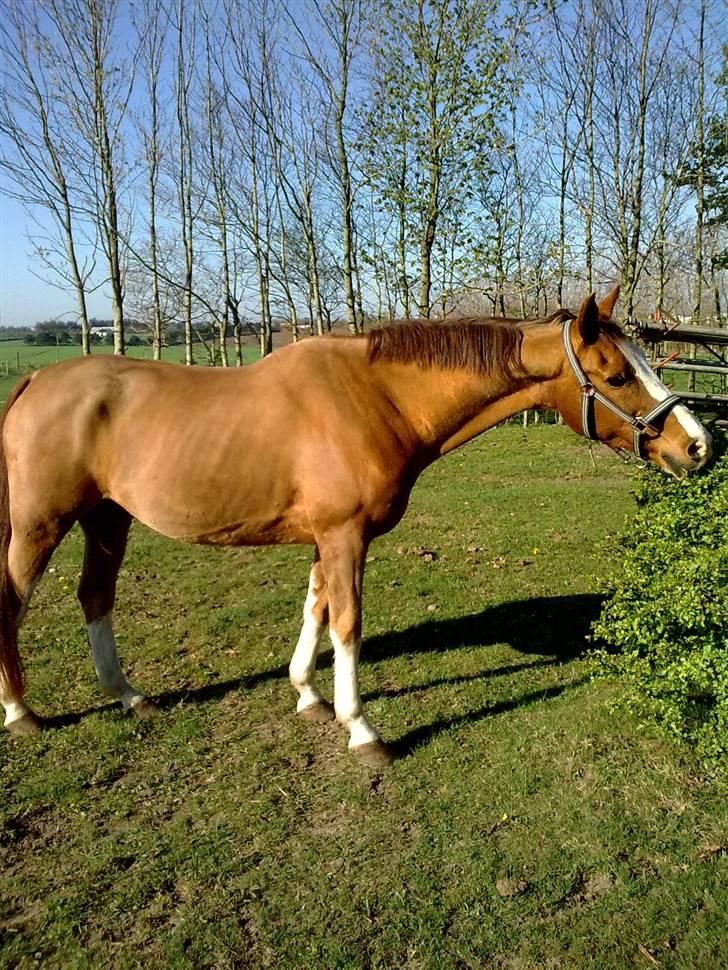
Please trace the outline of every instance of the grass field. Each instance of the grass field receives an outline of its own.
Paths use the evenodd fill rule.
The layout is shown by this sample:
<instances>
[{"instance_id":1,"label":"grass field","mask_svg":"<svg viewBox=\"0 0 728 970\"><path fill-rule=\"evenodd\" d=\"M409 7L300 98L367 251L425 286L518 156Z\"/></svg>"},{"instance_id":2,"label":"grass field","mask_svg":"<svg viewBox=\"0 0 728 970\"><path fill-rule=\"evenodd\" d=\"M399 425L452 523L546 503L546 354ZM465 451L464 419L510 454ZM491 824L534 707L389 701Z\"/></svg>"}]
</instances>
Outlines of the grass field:
<instances>
[{"instance_id":1,"label":"grass field","mask_svg":"<svg viewBox=\"0 0 728 970\"><path fill-rule=\"evenodd\" d=\"M53 363L81 356L81 349L79 345L57 346L36 346L27 344L22 340L0 340L0 402L4 401L20 376L25 373ZM176 363L184 363L185 353L183 346L164 347L162 353L164 360ZM152 346L129 346L126 351L128 356L144 359L152 359ZM244 346L243 353L246 364L258 359L257 348ZM194 347L195 360L202 365L207 361L207 355L204 348L201 344ZM93 354L113 354L113 347L109 345L95 345L92 349ZM234 349L229 347L229 358L232 364L234 360Z\"/></svg>"},{"instance_id":2,"label":"grass field","mask_svg":"<svg viewBox=\"0 0 728 970\"><path fill-rule=\"evenodd\" d=\"M72 532L37 591L23 634L31 702L59 728L18 743L0 739L0 967L331 968L504 968L716 968L728 966L728 805L684 753L608 711L620 685L590 682L583 652L601 578L618 565L605 538L622 527L632 508L629 472L610 458L591 459L585 443L561 427L499 428L427 470L400 527L372 547L367 574L362 682L368 713L399 756L381 773L357 766L338 727L297 721L286 669L297 634L310 557L306 549L212 550L173 544L135 526L119 586L117 625L123 657L131 679L162 702L158 719L140 725L99 696L74 593L82 551L79 534ZM331 696L331 657L322 657L322 682Z\"/></svg>"}]
</instances>

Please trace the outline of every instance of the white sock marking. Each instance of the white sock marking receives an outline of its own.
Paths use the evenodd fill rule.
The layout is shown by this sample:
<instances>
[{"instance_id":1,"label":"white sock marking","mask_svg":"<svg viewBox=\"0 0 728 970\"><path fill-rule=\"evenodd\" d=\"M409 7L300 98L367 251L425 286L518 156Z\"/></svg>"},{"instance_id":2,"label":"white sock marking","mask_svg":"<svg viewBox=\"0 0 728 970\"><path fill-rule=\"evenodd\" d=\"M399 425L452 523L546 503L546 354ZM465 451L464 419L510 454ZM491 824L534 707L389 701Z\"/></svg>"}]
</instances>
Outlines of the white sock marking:
<instances>
[{"instance_id":1,"label":"white sock marking","mask_svg":"<svg viewBox=\"0 0 728 970\"><path fill-rule=\"evenodd\" d=\"M31 711L29 707L21 701L11 700L4 700L0 697L0 701L5 711L4 725L7 726L13 722L18 720ZM16 623L19 628L26 614L31 598L39 580L38 578L30 582L23 597Z\"/></svg>"},{"instance_id":2,"label":"white sock marking","mask_svg":"<svg viewBox=\"0 0 728 970\"><path fill-rule=\"evenodd\" d=\"M337 719L350 731L349 747L353 748L368 743L380 740L380 736L363 713L363 707L360 694L357 670L360 640L345 645L332 629L331 636L335 652L334 689L334 706Z\"/></svg>"},{"instance_id":3,"label":"white sock marking","mask_svg":"<svg viewBox=\"0 0 728 970\"><path fill-rule=\"evenodd\" d=\"M119 663L111 618L111 613L88 624L88 636L98 680L104 692L120 700L125 710L144 698L143 694L130 685L123 673Z\"/></svg>"},{"instance_id":4,"label":"white sock marking","mask_svg":"<svg viewBox=\"0 0 728 970\"><path fill-rule=\"evenodd\" d=\"M315 683L316 661L324 626L317 621L313 612L317 599L314 590L313 570L309 579L309 585L303 611L303 624L297 644L289 666L289 679L299 695L297 709L298 713L311 705L325 701Z\"/></svg>"},{"instance_id":5,"label":"white sock marking","mask_svg":"<svg viewBox=\"0 0 728 970\"><path fill-rule=\"evenodd\" d=\"M21 701L1 701L5 711L5 717L4 724L6 727L15 721L21 718L26 714L30 712L30 708Z\"/></svg>"}]
</instances>

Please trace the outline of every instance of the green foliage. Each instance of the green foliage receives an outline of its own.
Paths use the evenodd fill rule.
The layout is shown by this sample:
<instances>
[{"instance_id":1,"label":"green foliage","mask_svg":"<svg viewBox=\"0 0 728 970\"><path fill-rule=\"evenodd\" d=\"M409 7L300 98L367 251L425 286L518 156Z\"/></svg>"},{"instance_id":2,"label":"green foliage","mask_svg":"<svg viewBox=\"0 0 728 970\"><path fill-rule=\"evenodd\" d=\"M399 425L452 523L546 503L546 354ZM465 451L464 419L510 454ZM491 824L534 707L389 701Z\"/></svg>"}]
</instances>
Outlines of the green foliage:
<instances>
[{"instance_id":1,"label":"green foliage","mask_svg":"<svg viewBox=\"0 0 728 970\"><path fill-rule=\"evenodd\" d=\"M704 144L696 149L689 159L684 173L679 180L680 184L696 190L701 176L707 225L720 229L728 224L728 107L724 106L728 103L728 45L724 45L722 69L717 81L721 96L716 103L724 102L722 107L707 116ZM728 269L728 251L718 231L718 250L712 254L712 261L715 271Z\"/></svg>"},{"instance_id":2,"label":"green foliage","mask_svg":"<svg viewBox=\"0 0 728 970\"><path fill-rule=\"evenodd\" d=\"M725 771L725 759L728 754L728 456L725 436L717 436L715 444L718 457L707 472L678 483L651 470L637 483L638 512L621 544L623 555L609 589L609 597L594 630L597 639L608 646L595 655L600 674L618 675L626 689L620 703L646 720L654 720L663 731L688 743L704 762Z\"/></svg>"},{"instance_id":3,"label":"green foliage","mask_svg":"<svg viewBox=\"0 0 728 970\"><path fill-rule=\"evenodd\" d=\"M366 181L374 188L377 208L391 216L398 229L399 252L396 287L404 288L421 269L422 243L432 248L439 271L450 263L450 276L468 276L465 268L475 243L469 232L480 195L479 180L490 177L496 145L500 140L499 123L507 97L506 65L513 54L513 37L518 34L515 22L500 10L498 0L465 0L454 5L446 0L388 0L377 14L371 49L374 70L371 94L361 111L359 144ZM374 264L377 255L368 251L369 266ZM457 252L453 251L452 238L458 239Z\"/></svg>"},{"instance_id":4,"label":"green foliage","mask_svg":"<svg viewBox=\"0 0 728 970\"><path fill-rule=\"evenodd\" d=\"M36 346L63 346L71 344L74 342L70 334L64 329L58 328L54 330L40 330L36 333L34 341Z\"/></svg>"}]
</instances>

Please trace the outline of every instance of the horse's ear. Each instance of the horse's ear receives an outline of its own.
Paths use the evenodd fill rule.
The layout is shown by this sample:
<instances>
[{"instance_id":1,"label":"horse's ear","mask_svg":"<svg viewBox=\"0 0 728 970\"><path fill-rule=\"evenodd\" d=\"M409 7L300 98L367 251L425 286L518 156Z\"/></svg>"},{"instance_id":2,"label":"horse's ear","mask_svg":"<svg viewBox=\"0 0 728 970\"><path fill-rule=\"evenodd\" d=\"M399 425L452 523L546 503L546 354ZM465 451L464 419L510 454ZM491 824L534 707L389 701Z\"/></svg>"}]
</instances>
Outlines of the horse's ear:
<instances>
[{"instance_id":1,"label":"horse's ear","mask_svg":"<svg viewBox=\"0 0 728 970\"><path fill-rule=\"evenodd\" d=\"M592 344L598 339L600 328L600 311L596 302L595 295L592 293L583 303L580 309L576 322L576 329L584 344Z\"/></svg>"},{"instance_id":2,"label":"horse's ear","mask_svg":"<svg viewBox=\"0 0 728 970\"><path fill-rule=\"evenodd\" d=\"M611 319L614 307L620 294L620 288L618 284L609 295L599 303L598 307L600 314L608 319Z\"/></svg>"}]
</instances>

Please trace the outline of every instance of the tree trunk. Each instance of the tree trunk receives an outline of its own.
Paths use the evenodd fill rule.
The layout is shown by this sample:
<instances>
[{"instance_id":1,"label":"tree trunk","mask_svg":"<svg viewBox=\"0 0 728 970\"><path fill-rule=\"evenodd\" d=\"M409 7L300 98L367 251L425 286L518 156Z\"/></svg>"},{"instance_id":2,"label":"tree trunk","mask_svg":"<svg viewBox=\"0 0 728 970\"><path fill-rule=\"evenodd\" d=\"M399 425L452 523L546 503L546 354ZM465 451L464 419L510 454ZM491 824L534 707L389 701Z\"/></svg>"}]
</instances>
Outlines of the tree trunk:
<instances>
[{"instance_id":1,"label":"tree trunk","mask_svg":"<svg viewBox=\"0 0 728 970\"><path fill-rule=\"evenodd\" d=\"M343 200L342 211L343 282L348 325L351 332L359 332L356 310L352 250L353 241L352 220L352 192L347 153L343 132L343 118L345 107L345 88L344 86L339 109L336 116L336 132L337 144L341 174L341 184Z\"/></svg>"},{"instance_id":2,"label":"tree trunk","mask_svg":"<svg viewBox=\"0 0 728 970\"><path fill-rule=\"evenodd\" d=\"M178 125L179 131L179 157L178 192L181 220L181 230L184 259L183 312L185 353L185 363L189 366L194 363L193 348L192 295L194 256L192 203L192 152L188 97L188 80L183 42L183 30L185 21L184 0L178 0L178 32L176 92Z\"/></svg>"},{"instance_id":3,"label":"tree trunk","mask_svg":"<svg viewBox=\"0 0 728 970\"><path fill-rule=\"evenodd\" d=\"M100 222L104 232L109 269L109 282L111 287L114 353L122 356L125 352L122 270L119 243L116 176L114 165L112 141L109 135L106 97L104 89L104 82L107 71L101 37L100 10L94 5L89 5L89 9L93 49L95 150L98 157L102 190Z\"/></svg>"},{"instance_id":4,"label":"tree trunk","mask_svg":"<svg viewBox=\"0 0 728 970\"><path fill-rule=\"evenodd\" d=\"M588 90L585 109L586 117L586 147L588 174L588 200L585 215L585 253L587 284L588 292L594 292L593 263L593 217L596 191L595 182L594 137L593 110L593 93L594 79L592 74L591 84ZM591 54L592 62L595 57L595 53L592 47Z\"/></svg>"},{"instance_id":5,"label":"tree trunk","mask_svg":"<svg viewBox=\"0 0 728 970\"><path fill-rule=\"evenodd\" d=\"M697 164L695 188L696 192L696 219L694 249L694 294L692 320L693 325L700 325L701 315L703 271L703 237L704 203L705 150L704 127L704 42L705 0L702 0L700 10L698 62L698 99L696 109L696 157Z\"/></svg>"},{"instance_id":6,"label":"tree trunk","mask_svg":"<svg viewBox=\"0 0 728 970\"><path fill-rule=\"evenodd\" d=\"M420 285L419 312L422 317L429 318L431 305L431 269L432 251L434 243L439 213L439 187L440 183L439 160L439 154L436 148L428 164L428 188L427 211L420 246Z\"/></svg>"},{"instance_id":7,"label":"tree trunk","mask_svg":"<svg viewBox=\"0 0 728 970\"><path fill-rule=\"evenodd\" d=\"M399 196L397 201L398 215L398 239L399 279L404 318L410 318L410 301L409 282L407 272L407 260L406 207L407 171L407 155L406 144L402 144L402 161L399 174ZM407 127L403 124L403 130Z\"/></svg>"}]
</instances>

